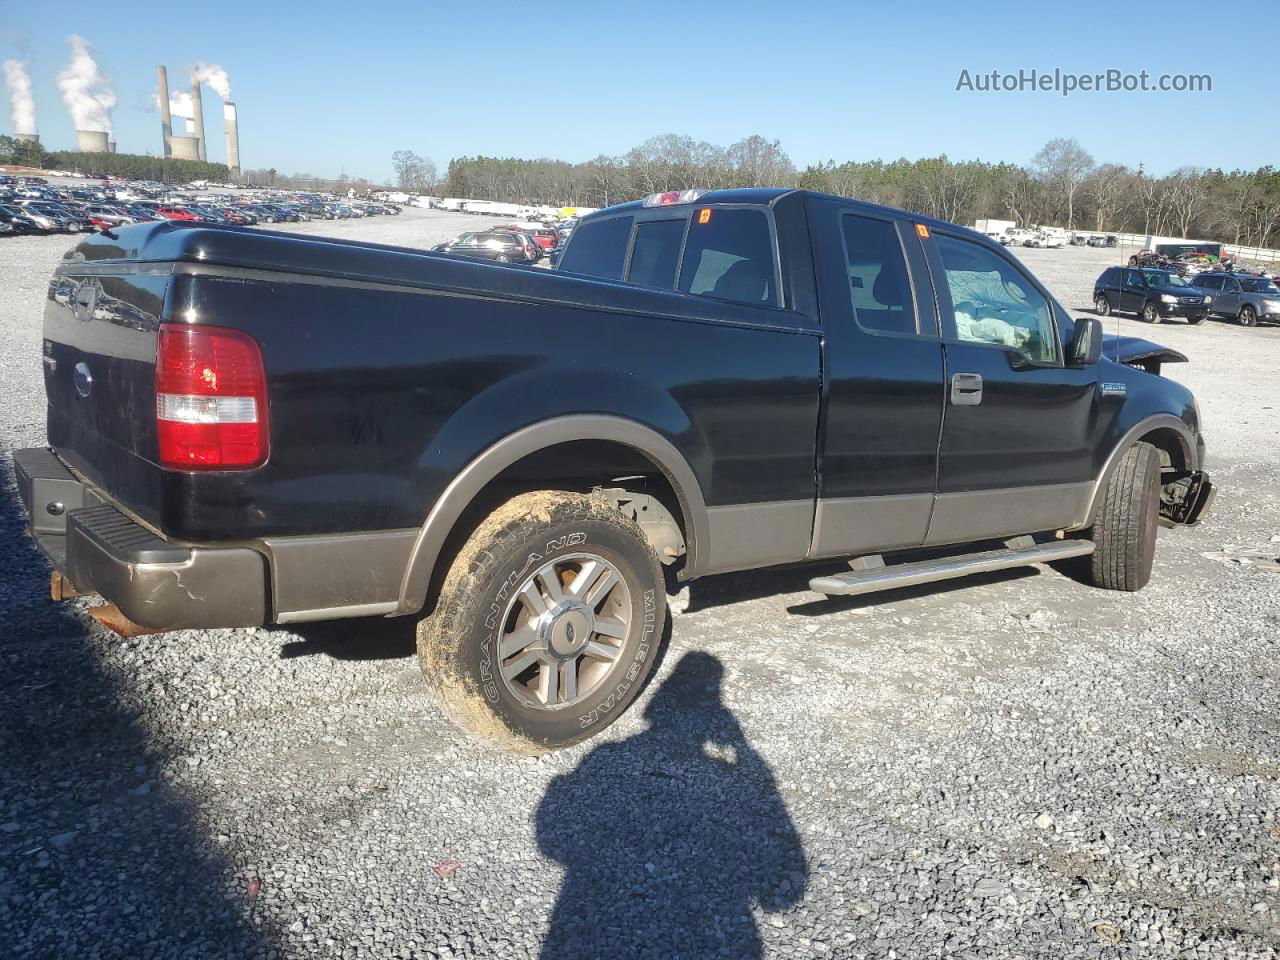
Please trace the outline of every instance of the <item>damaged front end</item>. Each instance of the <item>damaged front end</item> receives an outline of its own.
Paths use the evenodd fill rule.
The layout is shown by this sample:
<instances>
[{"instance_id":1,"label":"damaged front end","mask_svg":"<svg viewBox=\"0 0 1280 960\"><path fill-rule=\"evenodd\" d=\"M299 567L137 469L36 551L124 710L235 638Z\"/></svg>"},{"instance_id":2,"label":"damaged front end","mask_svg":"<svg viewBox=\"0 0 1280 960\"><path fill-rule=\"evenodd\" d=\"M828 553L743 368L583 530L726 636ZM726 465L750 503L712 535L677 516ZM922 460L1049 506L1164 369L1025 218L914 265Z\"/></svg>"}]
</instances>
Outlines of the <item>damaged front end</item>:
<instances>
[{"instance_id":1,"label":"damaged front end","mask_svg":"<svg viewBox=\"0 0 1280 960\"><path fill-rule=\"evenodd\" d=\"M1159 375L1163 363L1188 362L1188 357L1177 350L1136 337L1116 335L1104 336L1103 355L1120 363Z\"/></svg>"},{"instance_id":2,"label":"damaged front end","mask_svg":"<svg viewBox=\"0 0 1280 960\"><path fill-rule=\"evenodd\" d=\"M1216 494L1216 488L1203 471L1180 471L1173 474L1165 473L1161 489L1159 515L1166 523L1190 526L1197 524L1207 513Z\"/></svg>"}]
</instances>

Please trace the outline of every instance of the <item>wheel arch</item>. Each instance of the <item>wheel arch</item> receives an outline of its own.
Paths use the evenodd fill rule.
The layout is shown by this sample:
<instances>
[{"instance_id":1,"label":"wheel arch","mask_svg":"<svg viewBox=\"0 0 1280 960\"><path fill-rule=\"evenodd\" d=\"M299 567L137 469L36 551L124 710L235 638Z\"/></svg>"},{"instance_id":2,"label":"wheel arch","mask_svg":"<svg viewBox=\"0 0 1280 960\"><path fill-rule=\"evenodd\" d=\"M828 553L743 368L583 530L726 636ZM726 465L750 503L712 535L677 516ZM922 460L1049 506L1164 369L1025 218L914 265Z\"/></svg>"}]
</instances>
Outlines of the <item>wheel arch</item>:
<instances>
[{"instance_id":1,"label":"wheel arch","mask_svg":"<svg viewBox=\"0 0 1280 960\"><path fill-rule=\"evenodd\" d=\"M557 447L594 442L613 445L645 459L668 484L679 508L677 516L687 545L686 576L696 576L705 562L709 532L708 512L699 482L684 455L668 440L653 429L637 421L613 415L583 414L556 417L530 424L498 440L468 462L434 503L414 542L402 581L395 615L416 613L424 606L449 539L474 505L482 502L495 483L510 469L531 457Z\"/></svg>"},{"instance_id":2,"label":"wheel arch","mask_svg":"<svg viewBox=\"0 0 1280 960\"><path fill-rule=\"evenodd\" d=\"M1171 414L1160 414L1145 418L1129 429L1112 449L1093 483L1082 521L1076 525L1076 529L1088 527L1093 523L1102 495L1112 474L1119 464L1125 452L1137 442L1150 442L1161 454L1162 465L1178 470L1200 470L1198 447L1195 437L1182 419Z\"/></svg>"}]
</instances>

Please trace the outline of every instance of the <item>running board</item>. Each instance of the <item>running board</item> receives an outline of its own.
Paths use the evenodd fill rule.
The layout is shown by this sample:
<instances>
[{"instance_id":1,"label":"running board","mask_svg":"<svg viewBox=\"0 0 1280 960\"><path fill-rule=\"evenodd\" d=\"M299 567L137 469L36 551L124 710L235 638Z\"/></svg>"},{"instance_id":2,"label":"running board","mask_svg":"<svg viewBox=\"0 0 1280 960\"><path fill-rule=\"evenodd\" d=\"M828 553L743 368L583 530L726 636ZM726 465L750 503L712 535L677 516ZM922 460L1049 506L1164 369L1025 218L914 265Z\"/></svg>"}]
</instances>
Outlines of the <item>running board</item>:
<instances>
[{"instance_id":1,"label":"running board","mask_svg":"<svg viewBox=\"0 0 1280 960\"><path fill-rule=\"evenodd\" d=\"M811 591L832 596L855 595L900 588L987 572L1088 555L1095 551L1095 542L1083 539L1056 540L1028 546L1021 540L1009 542L1018 545L971 554L885 566L879 557L858 558L854 561L855 569L850 573L812 578L809 584Z\"/></svg>"}]
</instances>

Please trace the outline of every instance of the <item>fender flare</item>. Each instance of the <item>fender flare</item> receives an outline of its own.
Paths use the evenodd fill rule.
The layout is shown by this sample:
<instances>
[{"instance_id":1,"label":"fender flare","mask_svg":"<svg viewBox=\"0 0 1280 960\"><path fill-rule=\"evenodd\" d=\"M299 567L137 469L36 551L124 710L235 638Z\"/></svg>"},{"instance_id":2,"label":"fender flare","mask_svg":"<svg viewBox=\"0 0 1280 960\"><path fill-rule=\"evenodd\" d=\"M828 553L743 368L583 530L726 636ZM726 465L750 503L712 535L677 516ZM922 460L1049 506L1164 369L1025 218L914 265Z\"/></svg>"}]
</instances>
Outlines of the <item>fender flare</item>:
<instances>
[{"instance_id":1,"label":"fender flare","mask_svg":"<svg viewBox=\"0 0 1280 960\"><path fill-rule=\"evenodd\" d=\"M416 613L424 604L439 555L453 527L480 491L506 468L528 455L555 444L583 440L606 440L630 446L648 457L664 474L676 492L685 523L688 557L686 569L689 577L696 576L706 552L709 535L709 519L701 488L691 467L677 448L655 430L638 422L617 416L585 414L556 417L532 424L501 438L470 461L451 481L433 505L414 542L402 580L395 616Z\"/></svg>"},{"instance_id":2,"label":"fender flare","mask_svg":"<svg viewBox=\"0 0 1280 960\"><path fill-rule=\"evenodd\" d=\"M1107 483L1126 451L1144 435L1160 429L1170 429L1177 435L1181 443L1185 461L1192 470L1200 470L1199 453L1196 437L1181 418L1171 414L1159 414L1144 418L1128 430L1111 451L1093 485L1086 503L1083 517L1072 529L1083 529L1091 525Z\"/></svg>"}]
</instances>

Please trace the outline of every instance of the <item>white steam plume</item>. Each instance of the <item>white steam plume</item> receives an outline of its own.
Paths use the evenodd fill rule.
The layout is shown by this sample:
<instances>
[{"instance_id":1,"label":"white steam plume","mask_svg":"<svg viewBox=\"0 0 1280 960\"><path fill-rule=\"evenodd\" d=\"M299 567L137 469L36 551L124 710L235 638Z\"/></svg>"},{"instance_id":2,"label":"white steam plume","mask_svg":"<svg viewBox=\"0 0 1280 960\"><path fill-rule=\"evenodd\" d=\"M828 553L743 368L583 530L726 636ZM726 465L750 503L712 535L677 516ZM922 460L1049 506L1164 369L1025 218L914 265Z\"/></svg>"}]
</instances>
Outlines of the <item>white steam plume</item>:
<instances>
[{"instance_id":1,"label":"white steam plume","mask_svg":"<svg viewBox=\"0 0 1280 960\"><path fill-rule=\"evenodd\" d=\"M172 117L181 118L190 120L194 118L194 110L191 93L179 90L170 92L170 113ZM155 110L160 110L160 98L158 88L151 95L152 105Z\"/></svg>"},{"instance_id":2,"label":"white steam plume","mask_svg":"<svg viewBox=\"0 0 1280 960\"><path fill-rule=\"evenodd\" d=\"M224 100L231 99L231 90L228 73L219 65L197 62L192 69L191 75L193 82L208 84Z\"/></svg>"},{"instance_id":3,"label":"white steam plume","mask_svg":"<svg viewBox=\"0 0 1280 960\"><path fill-rule=\"evenodd\" d=\"M80 36L73 35L67 39L72 49L71 59L59 74L57 83L77 131L113 132L111 111L116 105L117 99L108 81L93 58L90 45Z\"/></svg>"},{"instance_id":4,"label":"white steam plume","mask_svg":"<svg viewBox=\"0 0 1280 960\"><path fill-rule=\"evenodd\" d=\"M33 135L37 133L35 104L33 98L30 78L25 63L17 60L6 60L3 64L4 79L10 97L15 133Z\"/></svg>"}]
</instances>

